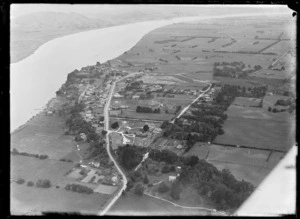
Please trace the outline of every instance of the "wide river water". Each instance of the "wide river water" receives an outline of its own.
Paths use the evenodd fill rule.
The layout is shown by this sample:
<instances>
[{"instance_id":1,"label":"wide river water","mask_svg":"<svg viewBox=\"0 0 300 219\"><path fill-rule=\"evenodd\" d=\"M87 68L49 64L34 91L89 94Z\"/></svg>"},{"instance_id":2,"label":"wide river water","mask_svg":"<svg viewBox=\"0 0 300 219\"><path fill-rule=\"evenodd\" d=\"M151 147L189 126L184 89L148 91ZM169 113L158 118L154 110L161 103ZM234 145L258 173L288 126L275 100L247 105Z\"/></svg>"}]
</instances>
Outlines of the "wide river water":
<instances>
[{"instance_id":1,"label":"wide river water","mask_svg":"<svg viewBox=\"0 0 300 219\"><path fill-rule=\"evenodd\" d=\"M83 32L70 35L54 39L44 44L36 50L33 54L18 62L10 65L10 91L11 103L10 107L11 119L11 132L24 124L41 110L51 98L55 97L55 93L66 80L68 73L88 65L94 65L98 61L102 63L117 57L134 46L144 35L153 30L170 24L214 18L240 16L242 15L231 15L223 16L208 16L176 18L168 20L152 21L142 22L111 27Z\"/></svg>"}]
</instances>

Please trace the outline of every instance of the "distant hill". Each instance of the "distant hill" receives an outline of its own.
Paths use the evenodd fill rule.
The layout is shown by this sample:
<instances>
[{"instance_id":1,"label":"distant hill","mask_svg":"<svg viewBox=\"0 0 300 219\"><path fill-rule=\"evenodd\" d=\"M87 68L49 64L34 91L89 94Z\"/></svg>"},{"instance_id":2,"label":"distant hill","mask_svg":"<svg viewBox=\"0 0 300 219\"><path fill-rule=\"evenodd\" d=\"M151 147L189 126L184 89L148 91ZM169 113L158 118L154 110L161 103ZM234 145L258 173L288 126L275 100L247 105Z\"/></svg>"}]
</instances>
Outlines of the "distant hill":
<instances>
[{"instance_id":1,"label":"distant hill","mask_svg":"<svg viewBox=\"0 0 300 219\"><path fill-rule=\"evenodd\" d=\"M90 18L78 13L71 13L49 12L38 12L30 14L24 15L14 19L11 22L11 26L12 30L33 31L37 31L60 30L76 30L80 29L81 30L93 28L99 28L107 25L104 25L104 21L100 19Z\"/></svg>"}]
</instances>

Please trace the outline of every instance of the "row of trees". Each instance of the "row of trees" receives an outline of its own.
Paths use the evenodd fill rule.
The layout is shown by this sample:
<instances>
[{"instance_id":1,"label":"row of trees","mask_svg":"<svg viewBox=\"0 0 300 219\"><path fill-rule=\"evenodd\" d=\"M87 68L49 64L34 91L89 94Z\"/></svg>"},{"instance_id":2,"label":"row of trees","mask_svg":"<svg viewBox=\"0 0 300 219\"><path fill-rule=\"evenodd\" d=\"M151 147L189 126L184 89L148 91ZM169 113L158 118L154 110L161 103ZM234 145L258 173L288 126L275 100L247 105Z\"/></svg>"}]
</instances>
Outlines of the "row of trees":
<instances>
[{"instance_id":1,"label":"row of trees","mask_svg":"<svg viewBox=\"0 0 300 219\"><path fill-rule=\"evenodd\" d=\"M34 157L40 159L47 159L48 157L48 155L30 154L32 153L22 152L20 152L16 149L14 147L11 153L13 155L18 155L27 156Z\"/></svg>"},{"instance_id":2,"label":"row of trees","mask_svg":"<svg viewBox=\"0 0 300 219\"><path fill-rule=\"evenodd\" d=\"M78 184L68 184L68 186L67 184L65 188L67 191L71 191L80 193L84 193L89 194L93 193L93 189L89 188L89 187Z\"/></svg>"},{"instance_id":3,"label":"row of trees","mask_svg":"<svg viewBox=\"0 0 300 219\"><path fill-rule=\"evenodd\" d=\"M138 113L154 113L159 114L161 112L160 109L160 108L153 109L149 107L147 107L137 106L136 111Z\"/></svg>"}]
</instances>

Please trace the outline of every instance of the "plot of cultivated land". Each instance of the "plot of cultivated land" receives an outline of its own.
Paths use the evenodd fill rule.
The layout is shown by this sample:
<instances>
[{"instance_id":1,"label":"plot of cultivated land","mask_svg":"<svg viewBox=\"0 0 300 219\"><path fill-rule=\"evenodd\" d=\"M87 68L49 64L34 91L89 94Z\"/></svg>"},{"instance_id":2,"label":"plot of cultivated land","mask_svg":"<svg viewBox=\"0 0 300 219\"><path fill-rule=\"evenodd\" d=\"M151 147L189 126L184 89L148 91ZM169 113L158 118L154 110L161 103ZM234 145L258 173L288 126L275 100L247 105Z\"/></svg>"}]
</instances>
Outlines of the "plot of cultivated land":
<instances>
[{"instance_id":1,"label":"plot of cultivated land","mask_svg":"<svg viewBox=\"0 0 300 219\"><path fill-rule=\"evenodd\" d=\"M108 200L109 196L104 194L86 194L67 191L64 189L59 189L53 188L45 189L33 187L29 187L25 185L18 185L12 182L11 187L11 200L10 198L11 212L13 214L39 214L43 211L52 212L80 212L83 214L97 214L101 210Z\"/></svg>"},{"instance_id":2,"label":"plot of cultivated land","mask_svg":"<svg viewBox=\"0 0 300 219\"><path fill-rule=\"evenodd\" d=\"M11 179L16 180L14 179L23 178L27 181L31 181L35 182L39 179L49 179L51 182L51 184L55 184L61 180L66 173L76 165L74 163L57 161L58 160L52 160L48 159L44 160L40 160L36 158L24 156L16 155L11 155Z\"/></svg>"},{"instance_id":3,"label":"plot of cultivated land","mask_svg":"<svg viewBox=\"0 0 300 219\"><path fill-rule=\"evenodd\" d=\"M285 70L281 71L274 70L268 69L255 73L252 73L248 75L252 77L262 78L275 79L279 79L284 80L282 79L290 78L292 76L291 72Z\"/></svg>"},{"instance_id":4,"label":"plot of cultivated land","mask_svg":"<svg viewBox=\"0 0 300 219\"><path fill-rule=\"evenodd\" d=\"M86 177L81 180L81 182L86 183L88 183L93 176L94 176L96 171L93 169L88 172Z\"/></svg>"},{"instance_id":5,"label":"plot of cultivated land","mask_svg":"<svg viewBox=\"0 0 300 219\"><path fill-rule=\"evenodd\" d=\"M76 179L82 178L82 175L80 173L81 169L74 169L72 172L67 175L67 177L73 178Z\"/></svg>"},{"instance_id":6,"label":"plot of cultivated land","mask_svg":"<svg viewBox=\"0 0 300 219\"><path fill-rule=\"evenodd\" d=\"M25 128L18 132L11 135L11 149L16 148L18 151L23 152L38 154L47 154L50 158L59 159L71 152L74 145L73 142L73 137L64 135L63 128L64 126L62 122L60 121L61 119L55 116L47 116L40 114L34 118Z\"/></svg>"},{"instance_id":7,"label":"plot of cultivated land","mask_svg":"<svg viewBox=\"0 0 300 219\"><path fill-rule=\"evenodd\" d=\"M233 105L241 106L252 107L258 107L261 101L261 99L255 98L238 97L237 96L232 104Z\"/></svg>"},{"instance_id":8,"label":"plot of cultivated land","mask_svg":"<svg viewBox=\"0 0 300 219\"><path fill-rule=\"evenodd\" d=\"M229 117L225 122L223 127L225 134L218 136L214 142L216 143L225 144L240 145L251 146L257 148L270 149L270 150L274 149L282 151L288 151L295 142L295 137L294 130L292 133L292 124L288 122L277 121L256 119L249 119L234 117Z\"/></svg>"},{"instance_id":9,"label":"plot of cultivated land","mask_svg":"<svg viewBox=\"0 0 300 219\"><path fill-rule=\"evenodd\" d=\"M117 189L119 187L115 186L112 186L100 184L101 185L96 186L98 187L94 189L94 192L99 193L106 194L110 194L114 193Z\"/></svg>"}]
</instances>

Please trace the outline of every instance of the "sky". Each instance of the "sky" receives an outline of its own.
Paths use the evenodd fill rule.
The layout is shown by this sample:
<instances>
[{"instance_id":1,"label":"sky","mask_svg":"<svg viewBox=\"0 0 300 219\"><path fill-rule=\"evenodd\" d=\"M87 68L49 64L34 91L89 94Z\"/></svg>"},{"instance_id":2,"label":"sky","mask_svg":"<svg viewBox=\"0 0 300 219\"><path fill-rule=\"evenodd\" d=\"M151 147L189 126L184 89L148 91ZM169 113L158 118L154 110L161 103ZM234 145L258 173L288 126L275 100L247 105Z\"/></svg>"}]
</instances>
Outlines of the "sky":
<instances>
[{"instance_id":1,"label":"sky","mask_svg":"<svg viewBox=\"0 0 300 219\"><path fill-rule=\"evenodd\" d=\"M23 15L43 11L48 11L69 13L73 12L82 14L86 16L104 11L107 12L112 12L116 13L119 11L129 11L133 9L137 9L139 8L144 10L148 8L155 9L155 8L159 9L164 8L164 10L168 8L172 9L177 8L181 11L184 7L186 9L189 7L195 8L199 8L199 11L203 10L212 11L213 13L214 8L224 8L224 11L229 10L235 7L242 7L245 11L246 14L249 10L253 12L253 10L257 9L264 10L264 8L267 14L270 11L281 13L287 12L287 13L291 12L287 6L283 5L242 5L244 6L238 5L192 5L115 5L103 4L99 5L87 4L77 4L73 5L69 4L11 4L11 19Z\"/></svg>"}]
</instances>

